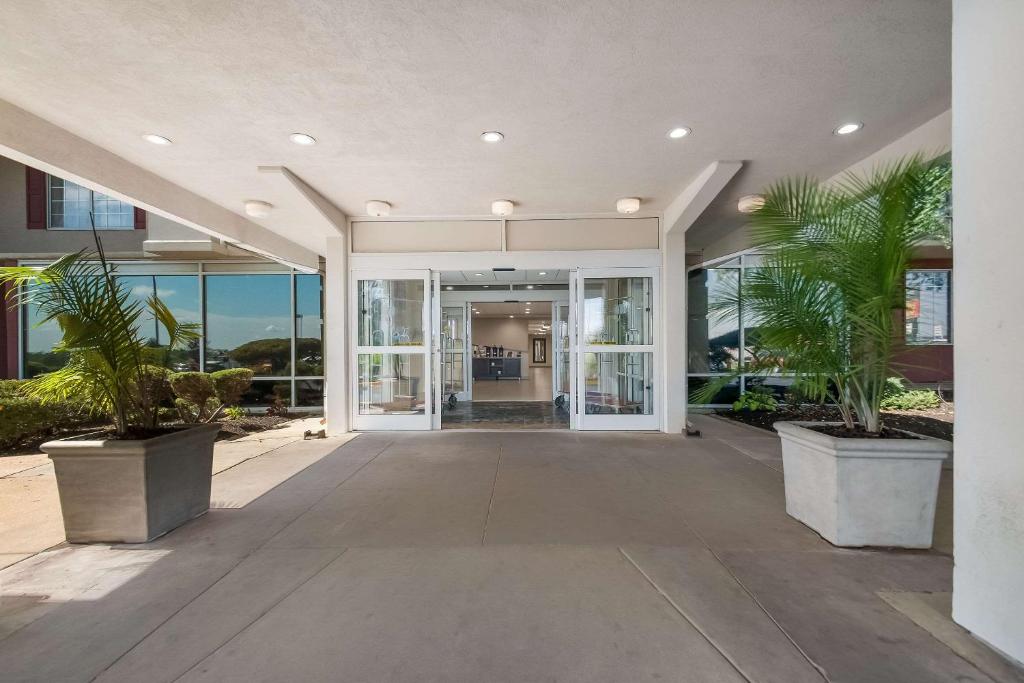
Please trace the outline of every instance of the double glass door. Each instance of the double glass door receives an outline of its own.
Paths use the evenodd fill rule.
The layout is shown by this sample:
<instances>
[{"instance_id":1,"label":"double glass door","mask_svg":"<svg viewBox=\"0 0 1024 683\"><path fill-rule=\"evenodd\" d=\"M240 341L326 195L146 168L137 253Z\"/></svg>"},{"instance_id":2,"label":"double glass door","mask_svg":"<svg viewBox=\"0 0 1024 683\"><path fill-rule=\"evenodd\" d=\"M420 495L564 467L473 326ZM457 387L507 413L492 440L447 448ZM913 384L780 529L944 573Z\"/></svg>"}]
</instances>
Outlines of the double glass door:
<instances>
[{"instance_id":1,"label":"double glass door","mask_svg":"<svg viewBox=\"0 0 1024 683\"><path fill-rule=\"evenodd\" d=\"M355 313L352 328L352 386L353 426L355 430L427 430L440 427L441 402L471 398L466 360L470 347L468 306L440 306L438 275L427 270L352 271L349 309ZM659 430L660 397L655 385L658 374L658 274L656 268L580 268L571 274L569 300L552 303L554 371L553 399L570 412L570 428L588 430Z\"/></svg>"}]
</instances>

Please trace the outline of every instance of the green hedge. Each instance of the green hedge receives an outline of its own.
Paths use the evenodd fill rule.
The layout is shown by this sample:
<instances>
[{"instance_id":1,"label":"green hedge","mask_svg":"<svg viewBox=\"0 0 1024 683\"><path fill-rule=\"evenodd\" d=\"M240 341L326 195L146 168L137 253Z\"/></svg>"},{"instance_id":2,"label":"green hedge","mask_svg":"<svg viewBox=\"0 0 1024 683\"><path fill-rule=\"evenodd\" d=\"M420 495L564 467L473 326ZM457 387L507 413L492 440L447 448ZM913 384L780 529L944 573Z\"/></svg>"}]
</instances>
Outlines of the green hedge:
<instances>
[{"instance_id":1,"label":"green hedge","mask_svg":"<svg viewBox=\"0 0 1024 683\"><path fill-rule=\"evenodd\" d=\"M9 449L42 436L55 434L59 428L72 428L93 422L92 416L80 405L68 403L55 403L43 404L37 399L24 396L20 391L23 380L0 380L0 450Z\"/></svg>"}]
</instances>

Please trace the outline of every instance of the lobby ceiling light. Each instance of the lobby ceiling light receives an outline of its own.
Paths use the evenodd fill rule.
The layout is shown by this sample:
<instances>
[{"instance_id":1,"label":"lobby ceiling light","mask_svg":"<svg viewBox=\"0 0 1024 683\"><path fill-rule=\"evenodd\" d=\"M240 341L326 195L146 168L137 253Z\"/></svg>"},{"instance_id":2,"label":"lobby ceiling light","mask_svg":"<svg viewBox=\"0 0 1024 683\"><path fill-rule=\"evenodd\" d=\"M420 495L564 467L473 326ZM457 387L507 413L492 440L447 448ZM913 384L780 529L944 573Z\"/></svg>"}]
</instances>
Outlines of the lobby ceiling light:
<instances>
[{"instance_id":1,"label":"lobby ceiling light","mask_svg":"<svg viewBox=\"0 0 1024 683\"><path fill-rule=\"evenodd\" d=\"M508 200L497 200L492 202L491 207L491 212L493 215L502 217L511 215L514 210L514 205L512 201Z\"/></svg>"},{"instance_id":2,"label":"lobby ceiling light","mask_svg":"<svg viewBox=\"0 0 1024 683\"><path fill-rule=\"evenodd\" d=\"M304 146L311 146L316 144L316 140L313 136L303 133L296 132L289 135L290 141L297 145Z\"/></svg>"},{"instance_id":3,"label":"lobby ceiling light","mask_svg":"<svg viewBox=\"0 0 1024 683\"><path fill-rule=\"evenodd\" d=\"M509 315L510 320L511 319L514 319L515 316L513 315Z\"/></svg>"},{"instance_id":4,"label":"lobby ceiling light","mask_svg":"<svg viewBox=\"0 0 1024 683\"><path fill-rule=\"evenodd\" d=\"M448 285L447 287L446 285L446 290L450 291L454 290L454 287L450 285Z\"/></svg>"},{"instance_id":5,"label":"lobby ceiling light","mask_svg":"<svg viewBox=\"0 0 1024 683\"><path fill-rule=\"evenodd\" d=\"M503 141L504 137L503 133L496 131L486 131L480 134L481 140L488 143L497 143Z\"/></svg>"},{"instance_id":6,"label":"lobby ceiling light","mask_svg":"<svg viewBox=\"0 0 1024 683\"><path fill-rule=\"evenodd\" d=\"M388 202L377 200L367 201L365 207L367 215L374 217L385 217L390 214L391 206Z\"/></svg>"},{"instance_id":7,"label":"lobby ceiling light","mask_svg":"<svg viewBox=\"0 0 1024 683\"><path fill-rule=\"evenodd\" d=\"M639 211L641 200L635 197L628 197L617 200L616 207L617 212L624 214L632 214Z\"/></svg>"},{"instance_id":8,"label":"lobby ceiling light","mask_svg":"<svg viewBox=\"0 0 1024 683\"><path fill-rule=\"evenodd\" d=\"M153 144L161 146L168 146L172 144L172 142L169 138L159 135L149 133L151 134L145 134L142 136L144 140Z\"/></svg>"},{"instance_id":9,"label":"lobby ceiling light","mask_svg":"<svg viewBox=\"0 0 1024 683\"><path fill-rule=\"evenodd\" d=\"M476 272L478 273L473 274L478 277L483 277L484 275L484 273L480 272Z\"/></svg>"},{"instance_id":10,"label":"lobby ceiling light","mask_svg":"<svg viewBox=\"0 0 1024 683\"><path fill-rule=\"evenodd\" d=\"M671 139L679 139L683 138L687 136L691 133L691 129L686 127L677 127L672 129L667 133L667 137Z\"/></svg>"},{"instance_id":11,"label":"lobby ceiling light","mask_svg":"<svg viewBox=\"0 0 1024 683\"><path fill-rule=\"evenodd\" d=\"M545 276L547 274L546 271L540 271L539 274L541 276Z\"/></svg>"},{"instance_id":12,"label":"lobby ceiling light","mask_svg":"<svg viewBox=\"0 0 1024 683\"><path fill-rule=\"evenodd\" d=\"M857 132L863 128L863 124L859 122L849 122L841 125L834 129L834 135L848 135Z\"/></svg>"},{"instance_id":13,"label":"lobby ceiling light","mask_svg":"<svg viewBox=\"0 0 1024 683\"><path fill-rule=\"evenodd\" d=\"M244 209L246 214L251 217L258 218L263 218L269 215L274 206L267 202L259 200L248 200L244 202Z\"/></svg>"},{"instance_id":14,"label":"lobby ceiling light","mask_svg":"<svg viewBox=\"0 0 1024 683\"><path fill-rule=\"evenodd\" d=\"M528 285L526 285L526 289L534 289L534 285L530 284Z\"/></svg>"},{"instance_id":15,"label":"lobby ceiling light","mask_svg":"<svg viewBox=\"0 0 1024 683\"><path fill-rule=\"evenodd\" d=\"M741 197L737 203L737 208L741 213L750 214L762 208L765 202L765 198L761 195L752 194Z\"/></svg>"}]
</instances>

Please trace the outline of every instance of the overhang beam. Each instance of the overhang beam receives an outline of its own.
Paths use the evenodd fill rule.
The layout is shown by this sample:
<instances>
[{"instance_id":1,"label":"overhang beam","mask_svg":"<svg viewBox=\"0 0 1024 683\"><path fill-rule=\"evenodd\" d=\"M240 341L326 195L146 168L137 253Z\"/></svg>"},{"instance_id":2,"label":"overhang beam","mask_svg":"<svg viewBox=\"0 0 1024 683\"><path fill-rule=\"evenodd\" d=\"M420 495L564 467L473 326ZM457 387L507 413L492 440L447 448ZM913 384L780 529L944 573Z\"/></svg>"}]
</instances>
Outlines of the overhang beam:
<instances>
[{"instance_id":1,"label":"overhang beam","mask_svg":"<svg viewBox=\"0 0 1024 683\"><path fill-rule=\"evenodd\" d=\"M742 161L715 161L707 166L669 205L664 211L664 232L668 233L674 230L688 230L728 183L743 166Z\"/></svg>"},{"instance_id":2,"label":"overhang beam","mask_svg":"<svg viewBox=\"0 0 1024 683\"><path fill-rule=\"evenodd\" d=\"M130 203L145 210L288 265L307 270L316 270L320 264L317 254L225 208L16 106L0 99L0 153L19 162Z\"/></svg>"}]
</instances>

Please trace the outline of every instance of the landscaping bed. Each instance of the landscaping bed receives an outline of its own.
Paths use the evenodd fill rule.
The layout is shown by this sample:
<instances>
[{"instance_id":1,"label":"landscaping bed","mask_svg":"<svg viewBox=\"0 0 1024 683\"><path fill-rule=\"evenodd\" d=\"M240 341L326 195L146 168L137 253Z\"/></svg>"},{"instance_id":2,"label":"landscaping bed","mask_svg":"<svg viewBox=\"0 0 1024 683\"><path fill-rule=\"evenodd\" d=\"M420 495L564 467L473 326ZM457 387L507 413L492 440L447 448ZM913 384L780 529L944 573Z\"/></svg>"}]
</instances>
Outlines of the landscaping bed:
<instances>
[{"instance_id":1,"label":"landscaping bed","mask_svg":"<svg viewBox=\"0 0 1024 683\"><path fill-rule=\"evenodd\" d=\"M775 410L719 410L715 414L756 427L774 432L773 423L782 421L836 422L842 420L839 411L835 406L805 405L803 406L781 406ZM953 411L951 403L944 408L913 411L882 411L883 422L886 427L903 430L926 436L952 441L953 435Z\"/></svg>"}]
</instances>

